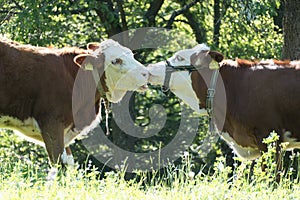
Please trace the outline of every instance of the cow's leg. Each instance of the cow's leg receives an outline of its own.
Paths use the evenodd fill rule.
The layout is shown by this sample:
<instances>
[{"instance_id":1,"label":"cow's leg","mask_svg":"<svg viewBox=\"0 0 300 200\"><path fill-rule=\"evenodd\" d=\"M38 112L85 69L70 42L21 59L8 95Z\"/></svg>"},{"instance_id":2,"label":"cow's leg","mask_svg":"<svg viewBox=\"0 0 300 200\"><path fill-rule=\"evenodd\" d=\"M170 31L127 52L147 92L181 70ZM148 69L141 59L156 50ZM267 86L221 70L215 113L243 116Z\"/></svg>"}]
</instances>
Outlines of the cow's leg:
<instances>
[{"instance_id":1,"label":"cow's leg","mask_svg":"<svg viewBox=\"0 0 300 200\"><path fill-rule=\"evenodd\" d=\"M276 165L275 178L277 183L279 183L280 182L281 174L283 168L282 161L282 155L283 155L281 151L280 144L279 146L280 142L278 140L276 143L276 152L275 157ZM261 169L262 167L262 171L265 171L267 166L266 165L266 164L262 164ZM267 152L267 150L265 151L261 151L263 152ZM264 159L261 161L264 163Z\"/></svg>"},{"instance_id":2,"label":"cow's leg","mask_svg":"<svg viewBox=\"0 0 300 200\"><path fill-rule=\"evenodd\" d=\"M62 126L56 127L50 125L50 126L55 128L51 128L42 129L42 134L43 138L48 154L51 164L60 164L61 162L60 158L64 150L64 136Z\"/></svg>"},{"instance_id":3,"label":"cow's leg","mask_svg":"<svg viewBox=\"0 0 300 200\"><path fill-rule=\"evenodd\" d=\"M256 163L256 162L254 159L251 163L250 168L250 173L249 171L250 175L249 173L250 181L253 177L254 171L254 167Z\"/></svg>"},{"instance_id":4,"label":"cow's leg","mask_svg":"<svg viewBox=\"0 0 300 200\"><path fill-rule=\"evenodd\" d=\"M275 176L276 182L279 182L281 178L281 173L283 168L282 157L281 145L280 145L282 142L282 130L276 129L276 133L280 136L278 141L276 141L276 155L275 153L276 169ZM269 135L267 134L260 134L256 133L255 136L256 134L257 143L259 148L262 153L268 151L267 145L264 142L263 144L264 135ZM262 171L265 171L266 167L266 165L265 164L262 164ZM260 133L270 133L269 129L264 131ZM260 137L258 136L261 135ZM264 163L264 161L262 162Z\"/></svg>"},{"instance_id":5,"label":"cow's leg","mask_svg":"<svg viewBox=\"0 0 300 200\"><path fill-rule=\"evenodd\" d=\"M67 148L66 146L62 155L62 160L63 164L67 164L69 166L74 166L74 159L72 153L72 152L69 146Z\"/></svg>"},{"instance_id":6,"label":"cow's leg","mask_svg":"<svg viewBox=\"0 0 300 200\"><path fill-rule=\"evenodd\" d=\"M64 150L64 137L63 124L55 121L51 121L47 120L49 121L44 121L40 123L41 131L42 131L42 135L49 158L51 163L51 167L52 167L48 174L47 179L47 180L52 181L56 177L57 173L57 164L61 164L61 156Z\"/></svg>"},{"instance_id":7,"label":"cow's leg","mask_svg":"<svg viewBox=\"0 0 300 200\"><path fill-rule=\"evenodd\" d=\"M264 132L257 129L254 129L254 137L255 135L257 145L260 151L260 153L261 155L266 152L268 151L267 145L264 143L263 142L264 138L264 134L263 134ZM261 170L264 172L266 168L266 165L264 163L264 159L262 158ZM254 164L253 165L254 167Z\"/></svg>"},{"instance_id":8,"label":"cow's leg","mask_svg":"<svg viewBox=\"0 0 300 200\"><path fill-rule=\"evenodd\" d=\"M283 170L283 151L282 153L280 143L281 142L277 141L276 146L276 158L275 156L276 162L276 182L279 183L280 181Z\"/></svg>"},{"instance_id":9,"label":"cow's leg","mask_svg":"<svg viewBox=\"0 0 300 200\"><path fill-rule=\"evenodd\" d=\"M280 140L276 141L276 158L275 156L276 162L276 182L279 183L281 178L281 176L283 173L283 161L284 153L285 153L281 145L283 141L283 135L285 131L286 130L276 130L276 131L279 135L279 139Z\"/></svg>"}]
</instances>

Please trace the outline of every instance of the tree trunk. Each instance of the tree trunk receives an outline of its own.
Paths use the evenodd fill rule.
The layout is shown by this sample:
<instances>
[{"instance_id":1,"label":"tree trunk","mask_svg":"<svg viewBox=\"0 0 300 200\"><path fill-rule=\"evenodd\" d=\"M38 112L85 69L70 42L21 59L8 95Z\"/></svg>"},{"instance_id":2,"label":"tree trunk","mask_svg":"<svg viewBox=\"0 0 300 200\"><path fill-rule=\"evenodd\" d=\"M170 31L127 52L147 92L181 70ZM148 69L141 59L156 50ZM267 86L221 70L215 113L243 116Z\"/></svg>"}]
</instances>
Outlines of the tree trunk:
<instances>
[{"instance_id":1,"label":"tree trunk","mask_svg":"<svg viewBox=\"0 0 300 200\"><path fill-rule=\"evenodd\" d=\"M214 0L214 25L213 38L215 46L218 47L219 45L219 39L220 31L221 21L220 4L220 0Z\"/></svg>"},{"instance_id":2,"label":"tree trunk","mask_svg":"<svg viewBox=\"0 0 300 200\"><path fill-rule=\"evenodd\" d=\"M199 17L194 13L190 10L190 6L191 7L197 3L199 2L201 2L196 0L189 4L185 4L187 3L185 1L177 0L176 2L180 4L182 8L181 10L175 11L174 12L178 14L179 13L181 13L187 18L188 22L188 23L192 29L195 36L196 40L198 43L202 43L206 41L206 31L203 25L205 24L200 22L205 20L203 16L200 17L203 19L199 19ZM171 28L170 24L170 20L166 28ZM187 9L184 9L185 8Z\"/></svg>"},{"instance_id":3,"label":"tree trunk","mask_svg":"<svg viewBox=\"0 0 300 200\"><path fill-rule=\"evenodd\" d=\"M164 0L153 0L151 3L150 7L149 8L145 14L144 16L148 21L148 26L151 27L151 26L155 26L156 20L155 22L155 17L156 17L164 2Z\"/></svg>"},{"instance_id":4,"label":"tree trunk","mask_svg":"<svg viewBox=\"0 0 300 200\"><path fill-rule=\"evenodd\" d=\"M283 22L284 43L283 48L282 55L283 59L289 59L291 60L300 59L300 1L298 0L286 0L285 6L285 10Z\"/></svg>"},{"instance_id":5,"label":"tree trunk","mask_svg":"<svg viewBox=\"0 0 300 200\"><path fill-rule=\"evenodd\" d=\"M122 32L122 28L120 25L120 17L116 11L114 9L113 2L110 0L104 0L97 2L99 3L99 7L97 11L98 16L99 16L103 26L105 27L106 32L108 35L108 37L110 37Z\"/></svg>"},{"instance_id":6,"label":"tree trunk","mask_svg":"<svg viewBox=\"0 0 300 200\"><path fill-rule=\"evenodd\" d=\"M198 43L202 43L206 41L206 31L204 27L203 28L203 24L199 23L199 19L197 19L196 15L189 10L186 10L183 14L188 20L189 24L192 29L195 36L196 40Z\"/></svg>"}]
</instances>

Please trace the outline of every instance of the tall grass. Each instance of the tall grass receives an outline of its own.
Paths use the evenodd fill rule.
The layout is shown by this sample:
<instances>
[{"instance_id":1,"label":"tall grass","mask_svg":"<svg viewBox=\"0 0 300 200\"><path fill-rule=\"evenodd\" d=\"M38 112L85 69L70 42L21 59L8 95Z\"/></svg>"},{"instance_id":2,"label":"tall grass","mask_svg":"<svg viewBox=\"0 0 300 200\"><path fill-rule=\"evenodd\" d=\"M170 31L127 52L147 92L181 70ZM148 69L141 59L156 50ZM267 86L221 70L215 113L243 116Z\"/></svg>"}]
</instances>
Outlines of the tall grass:
<instances>
[{"instance_id":1,"label":"tall grass","mask_svg":"<svg viewBox=\"0 0 300 200\"><path fill-rule=\"evenodd\" d=\"M6 160L0 164L0 199L156 199L248 199L299 199L300 195L300 186L298 177L291 178L290 168L282 177L279 183L275 182L276 174L274 155L275 142L272 138L266 141L270 149L262 158L258 159L253 168L253 173L250 174L251 162L245 162L233 168L226 166L225 157L220 157L215 163L211 173L209 175L201 172L195 175L191 170L191 164L188 153L185 155L183 164L179 166L170 165L163 173L160 171L152 171L150 177L148 173L142 172L137 172L136 178L125 180L125 171L110 172L106 172L103 178L99 178L102 172L90 165L85 169L69 168L66 172L62 173L52 182L47 182L45 178L47 174L47 171L40 169L33 163L22 161L18 162ZM261 171L261 165L266 165L266 171Z\"/></svg>"},{"instance_id":2,"label":"tall grass","mask_svg":"<svg viewBox=\"0 0 300 200\"><path fill-rule=\"evenodd\" d=\"M248 166L239 166L234 171L229 167L225 167L224 159L221 159L217 162L215 167L217 171L211 176L202 174L198 174L194 177L189 176L189 172L178 169L173 169L160 180L145 182L147 175L140 173L140 178L127 181L124 178L124 172L114 172L106 173L105 178L101 179L97 178L99 174L95 169L88 173L84 170L70 169L63 175L58 176L53 182L46 182L44 178L40 176L37 170L30 168L27 172L21 171L17 168L10 175L5 177L1 176L0 195L0 199L156 199L251 199L268 199L272 198L287 199L296 199L300 196L299 184L287 181L283 181L278 184L273 184L273 179L268 176L262 177L255 175L251 182L247 178L245 170ZM234 178L228 178L232 171Z\"/></svg>"}]
</instances>

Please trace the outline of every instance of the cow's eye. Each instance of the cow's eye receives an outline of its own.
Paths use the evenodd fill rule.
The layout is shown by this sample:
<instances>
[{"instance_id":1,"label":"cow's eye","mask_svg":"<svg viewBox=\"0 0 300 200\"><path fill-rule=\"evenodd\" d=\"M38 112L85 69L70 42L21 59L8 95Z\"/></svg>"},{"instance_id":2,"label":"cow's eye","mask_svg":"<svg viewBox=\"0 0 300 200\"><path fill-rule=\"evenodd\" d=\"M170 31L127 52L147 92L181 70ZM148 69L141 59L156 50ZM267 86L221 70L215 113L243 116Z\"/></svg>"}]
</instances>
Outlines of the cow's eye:
<instances>
[{"instance_id":1,"label":"cow's eye","mask_svg":"<svg viewBox=\"0 0 300 200\"><path fill-rule=\"evenodd\" d=\"M118 58L115 59L110 62L114 65L121 65L122 63L122 59Z\"/></svg>"},{"instance_id":2,"label":"cow's eye","mask_svg":"<svg viewBox=\"0 0 300 200\"><path fill-rule=\"evenodd\" d=\"M184 59L184 58L178 55L177 55L175 59L178 61L183 61Z\"/></svg>"}]
</instances>

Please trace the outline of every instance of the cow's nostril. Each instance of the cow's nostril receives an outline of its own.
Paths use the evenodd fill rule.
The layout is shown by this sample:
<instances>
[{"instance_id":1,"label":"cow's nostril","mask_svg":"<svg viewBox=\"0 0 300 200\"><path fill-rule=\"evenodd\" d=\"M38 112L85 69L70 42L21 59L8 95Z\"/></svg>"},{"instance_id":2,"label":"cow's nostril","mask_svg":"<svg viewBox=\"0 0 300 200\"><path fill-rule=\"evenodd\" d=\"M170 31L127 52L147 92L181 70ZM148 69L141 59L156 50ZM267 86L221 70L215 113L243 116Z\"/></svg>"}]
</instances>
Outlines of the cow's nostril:
<instances>
[{"instance_id":1,"label":"cow's nostril","mask_svg":"<svg viewBox=\"0 0 300 200\"><path fill-rule=\"evenodd\" d=\"M142 73L141 75L145 77L147 77L148 73Z\"/></svg>"}]
</instances>

